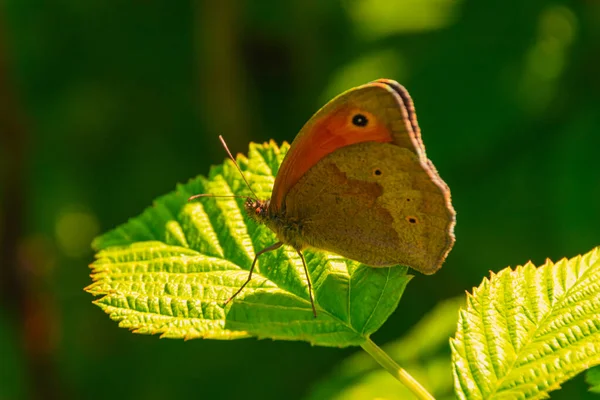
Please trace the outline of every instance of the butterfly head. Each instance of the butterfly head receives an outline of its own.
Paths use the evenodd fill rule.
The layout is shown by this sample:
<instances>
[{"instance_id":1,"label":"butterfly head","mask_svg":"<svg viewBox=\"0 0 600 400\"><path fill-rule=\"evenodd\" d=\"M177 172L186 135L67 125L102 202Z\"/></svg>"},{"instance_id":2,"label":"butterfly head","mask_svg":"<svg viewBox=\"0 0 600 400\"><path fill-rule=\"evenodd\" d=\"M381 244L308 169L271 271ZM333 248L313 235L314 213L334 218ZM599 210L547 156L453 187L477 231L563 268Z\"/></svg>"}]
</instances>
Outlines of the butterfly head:
<instances>
[{"instance_id":1,"label":"butterfly head","mask_svg":"<svg viewBox=\"0 0 600 400\"><path fill-rule=\"evenodd\" d=\"M253 198L247 197L244 207L247 214L254 220L260 223L264 223L268 218L268 211L270 200L260 200Z\"/></svg>"}]
</instances>

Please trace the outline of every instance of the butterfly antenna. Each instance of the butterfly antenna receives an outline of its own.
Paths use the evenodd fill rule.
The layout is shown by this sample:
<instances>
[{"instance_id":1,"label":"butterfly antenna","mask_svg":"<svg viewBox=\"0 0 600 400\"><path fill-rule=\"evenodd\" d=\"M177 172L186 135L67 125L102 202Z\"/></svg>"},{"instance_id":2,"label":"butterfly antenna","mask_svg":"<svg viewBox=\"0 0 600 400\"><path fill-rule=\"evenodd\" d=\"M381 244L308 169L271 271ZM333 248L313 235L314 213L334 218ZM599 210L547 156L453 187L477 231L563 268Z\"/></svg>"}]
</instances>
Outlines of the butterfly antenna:
<instances>
[{"instance_id":1,"label":"butterfly antenna","mask_svg":"<svg viewBox=\"0 0 600 400\"><path fill-rule=\"evenodd\" d=\"M238 198L247 199L247 196L237 195L225 195L205 194L195 194L197 195L193 195L188 198L188 202L194 200L198 198L207 197L213 197L213 198L217 197L234 198Z\"/></svg>"},{"instance_id":2,"label":"butterfly antenna","mask_svg":"<svg viewBox=\"0 0 600 400\"><path fill-rule=\"evenodd\" d=\"M254 196L255 200L258 200L258 196L256 194L250 186L242 171L234 157L232 155L222 135L219 135L219 138L223 146L229 157L233 162L236 167L240 173L247 186Z\"/></svg>"}]
</instances>

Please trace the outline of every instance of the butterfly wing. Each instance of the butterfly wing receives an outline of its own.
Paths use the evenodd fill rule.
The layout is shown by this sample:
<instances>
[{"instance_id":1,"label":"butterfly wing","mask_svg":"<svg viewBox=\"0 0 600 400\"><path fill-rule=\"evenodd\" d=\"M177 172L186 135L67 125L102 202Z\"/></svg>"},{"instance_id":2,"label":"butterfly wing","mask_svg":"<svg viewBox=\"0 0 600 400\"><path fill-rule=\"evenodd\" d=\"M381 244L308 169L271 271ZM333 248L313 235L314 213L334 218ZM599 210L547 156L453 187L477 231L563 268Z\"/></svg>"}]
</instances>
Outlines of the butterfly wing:
<instances>
[{"instance_id":1,"label":"butterfly wing","mask_svg":"<svg viewBox=\"0 0 600 400\"><path fill-rule=\"evenodd\" d=\"M439 269L454 242L453 231L455 216L450 200L449 189L426 156L410 96L403 87L394 81L380 80L350 90L337 97L316 113L300 132L283 162L276 180L270 207L273 214L287 221L301 221L301 241L306 245L330 251L372 266L407 265L424 273L432 273Z\"/></svg>"},{"instance_id":2,"label":"butterfly wing","mask_svg":"<svg viewBox=\"0 0 600 400\"><path fill-rule=\"evenodd\" d=\"M427 274L432 273L439 269L454 241L450 226L453 222L453 214L447 206L446 199L423 169L414 155L407 150L387 143L367 142L341 148L322 159L302 177L287 196L287 217L301 222L303 242L308 246L330 251L372 266L406 265Z\"/></svg>"}]
</instances>

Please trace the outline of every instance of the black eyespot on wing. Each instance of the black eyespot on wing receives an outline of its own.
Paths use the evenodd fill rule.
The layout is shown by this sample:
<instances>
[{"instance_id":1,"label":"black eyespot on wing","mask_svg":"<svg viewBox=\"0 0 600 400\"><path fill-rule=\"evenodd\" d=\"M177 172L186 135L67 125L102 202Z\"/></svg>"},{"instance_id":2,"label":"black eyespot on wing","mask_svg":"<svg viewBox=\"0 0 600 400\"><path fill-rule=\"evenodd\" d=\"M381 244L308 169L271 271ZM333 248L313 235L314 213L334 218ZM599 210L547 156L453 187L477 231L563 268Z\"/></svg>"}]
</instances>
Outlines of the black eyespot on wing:
<instances>
[{"instance_id":1,"label":"black eyespot on wing","mask_svg":"<svg viewBox=\"0 0 600 400\"><path fill-rule=\"evenodd\" d=\"M373 175L376 176L380 176L384 173L379 169L377 168L373 170Z\"/></svg>"},{"instance_id":2,"label":"black eyespot on wing","mask_svg":"<svg viewBox=\"0 0 600 400\"><path fill-rule=\"evenodd\" d=\"M358 127L364 127L368 125L368 119L365 115L361 114L355 114L352 119L353 126L354 125Z\"/></svg>"},{"instance_id":3,"label":"black eyespot on wing","mask_svg":"<svg viewBox=\"0 0 600 400\"><path fill-rule=\"evenodd\" d=\"M406 221L412 224L416 224L418 223L418 219L416 217L412 216L407 216L406 219Z\"/></svg>"}]
</instances>

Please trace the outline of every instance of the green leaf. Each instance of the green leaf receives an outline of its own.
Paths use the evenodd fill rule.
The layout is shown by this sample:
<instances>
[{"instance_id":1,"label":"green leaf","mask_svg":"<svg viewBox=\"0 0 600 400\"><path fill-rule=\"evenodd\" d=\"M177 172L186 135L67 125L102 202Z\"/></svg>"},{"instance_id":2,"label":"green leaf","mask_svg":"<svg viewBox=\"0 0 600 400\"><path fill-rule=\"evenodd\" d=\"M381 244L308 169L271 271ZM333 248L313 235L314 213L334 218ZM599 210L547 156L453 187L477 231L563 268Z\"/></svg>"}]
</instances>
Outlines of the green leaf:
<instances>
[{"instance_id":1,"label":"green leaf","mask_svg":"<svg viewBox=\"0 0 600 400\"><path fill-rule=\"evenodd\" d=\"M584 255L568 260L564 259L555 264L548 260L544 265L536 269L531 263L517 267L514 271L508 268L484 280L468 299L466 309L461 310L456 337L451 340L454 367L455 389L461 399L494 399L545 398L547 392L558 389L563 382L592 366L600 364L600 247Z\"/></svg>"},{"instance_id":2,"label":"green leaf","mask_svg":"<svg viewBox=\"0 0 600 400\"><path fill-rule=\"evenodd\" d=\"M243 212L244 199L228 198L202 198L198 201L187 202L189 196L200 193L248 195L249 191L232 162L228 161L223 165L211 168L209 178L199 177L177 187L176 191L159 198L139 216L96 239L93 245L97 251L97 260L91 265L94 283L85 289L100 298L94 302L122 326L141 334L160 334L164 337L231 339L253 336L261 338L308 341L313 344L329 346L359 345L382 325L396 307L410 278L405 267L373 268L320 251L306 251L305 255L316 298L318 317L313 318L306 281L301 261L294 250L286 246L261 256L250 284L227 307L222 304L247 280L249 268L256 252L276 242L276 236L267 228L256 224ZM248 158L239 155L238 162L258 197L269 197L278 167L290 145L284 144L280 149L273 143L263 145L251 144Z\"/></svg>"},{"instance_id":3,"label":"green leaf","mask_svg":"<svg viewBox=\"0 0 600 400\"><path fill-rule=\"evenodd\" d=\"M586 381L590 386L590 391L594 393L599 393L600 395L600 367L598 366L597 366L587 371L586 377Z\"/></svg>"},{"instance_id":4,"label":"green leaf","mask_svg":"<svg viewBox=\"0 0 600 400\"><path fill-rule=\"evenodd\" d=\"M454 398L452 381L450 348L448 339L456 328L459 307L464 304L464 298L460 297L441 302L415 325L405 336L383 346L382 349L414 376L426 389L438 399ZM392 375L381 369L377 363L368 353L360 351L354 354L341 362L330 376L325 377L313 387L307 398L312 400L325 399L373 399L377 398L394 399L406 399L414 397L407 388L399 385Z\"/></svg>"}]
</instances>

